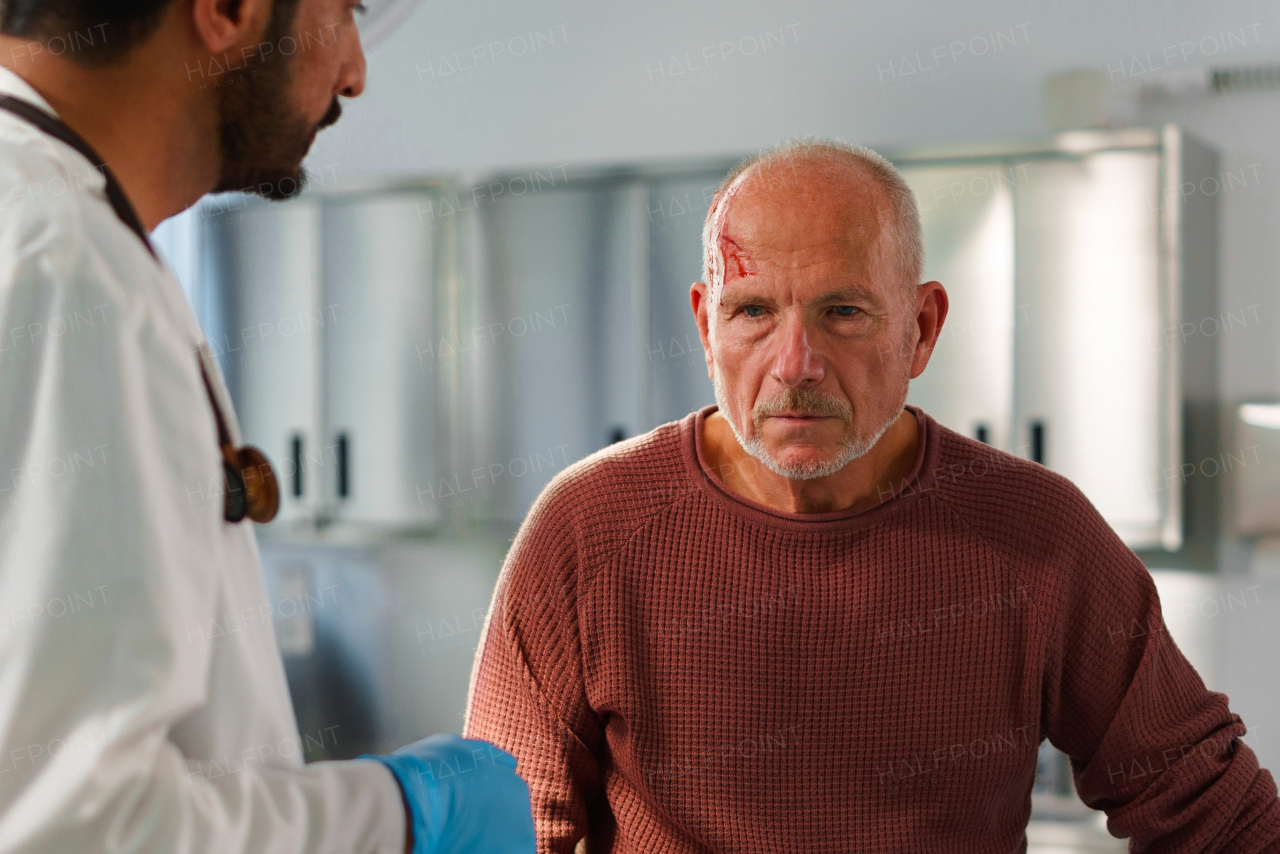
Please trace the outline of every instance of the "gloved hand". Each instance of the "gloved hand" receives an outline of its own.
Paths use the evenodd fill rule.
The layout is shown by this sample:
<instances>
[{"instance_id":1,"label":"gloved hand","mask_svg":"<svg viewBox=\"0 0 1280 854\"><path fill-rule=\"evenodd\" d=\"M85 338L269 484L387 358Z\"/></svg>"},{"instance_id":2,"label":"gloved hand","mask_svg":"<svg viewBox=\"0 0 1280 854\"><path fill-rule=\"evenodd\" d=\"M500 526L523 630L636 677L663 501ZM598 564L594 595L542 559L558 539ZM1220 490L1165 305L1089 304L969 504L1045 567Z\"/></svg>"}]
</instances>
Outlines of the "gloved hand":
<instances>
[{"instance_id":1,"label":"gloved hand","mask_svg":"<svg viewBox=\"0 0 1280 854\"><path fill-rule=\"evenodd\" d=\"M409 809L409 822L413 835L412 854L535 854L535 839L528 785L515 773L516 758L486 741L464 739L454 734L437 734L396 750L392 754L361 757L379 760L391 770L399 783Z\"/></svg>"}]
</instances>

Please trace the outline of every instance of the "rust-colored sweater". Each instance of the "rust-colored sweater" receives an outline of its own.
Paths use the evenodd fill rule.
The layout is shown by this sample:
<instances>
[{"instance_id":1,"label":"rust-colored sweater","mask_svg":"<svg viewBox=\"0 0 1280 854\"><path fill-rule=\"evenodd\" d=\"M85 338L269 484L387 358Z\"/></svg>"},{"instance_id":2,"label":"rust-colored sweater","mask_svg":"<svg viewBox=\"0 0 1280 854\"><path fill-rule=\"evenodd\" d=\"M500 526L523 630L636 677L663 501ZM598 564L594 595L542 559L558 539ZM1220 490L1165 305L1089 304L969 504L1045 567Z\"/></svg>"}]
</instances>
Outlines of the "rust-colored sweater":
<instances>
[{"instance_id":1,"label":"rust-colored sweater","mask_svg":"<svg viewBox=\"0 0 1280 854\"><path fill-rule=\"evenodd\" d=\"M920 426L920 454L911 477L872 508L803 516L771 510L735 495L710 471L701 449L701 422L710 408L594 455L566 470L545 489L517 537L499 582L473 677L466 731L513 752L531 788L540 852L571 852L585 834L590 852L902 852L992 854L1023 851L1039 742L1047 738L1071 757L1076 785L1085 803L1108 812L1110 831L1143 852L1280 852L1280 809L1273 780L1240 737L1246 730L1222 694L1210 693L1163 628L1157 594L1149 573L1072 484L1049 470L964 438L913 408Z\"/></svg>"}]
</instances>

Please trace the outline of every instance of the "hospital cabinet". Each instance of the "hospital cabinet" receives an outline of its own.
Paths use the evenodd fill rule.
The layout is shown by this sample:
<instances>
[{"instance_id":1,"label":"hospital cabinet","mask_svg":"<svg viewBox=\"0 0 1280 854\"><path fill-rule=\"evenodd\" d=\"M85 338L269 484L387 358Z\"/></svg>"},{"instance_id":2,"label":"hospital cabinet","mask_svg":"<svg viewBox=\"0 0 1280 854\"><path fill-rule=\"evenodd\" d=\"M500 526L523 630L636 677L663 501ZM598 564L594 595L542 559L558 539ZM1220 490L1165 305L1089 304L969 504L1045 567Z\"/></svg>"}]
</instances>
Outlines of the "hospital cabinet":
<instances>
[{"instance_id":1,"label":"hospital cabinet","mask_svg":"<svg viewBox=\"0 0 1280 854\"><path fill-rule=\"evenodd\" d=\"M221 347L245 430L285 469L285 524L409 531L480 525L515 526L554 472L602 447L682 416L715 400L687 294L702 274L701 229L710 201L731 159L550 167L327 187L282 204L255 203L205 216L226 299ZM912 382L908 399L952 429L1070 477L1131 548L1163 566L1210 567L1220 484L1183 475L1185 461L1213 455L1218 445L1217 339L1204 324L1226 322L1216 299L1216 204L1222 181L1213 152L1175 127L1068 132L1045 140L885 149L918 198L926 250L925 278L943 282L950 310L930 365Z\"/></svg>"},{"instance_id":2,"label":"hospital cabinet","mask_svg":"<svg viewBox=\"0 0 1280 854\"><path fill-rule=\"evenodd\" d=\"M912 383L909 400L958 432L1050 467L1073 481L1132 549L1191 567L1211 568L1219 482L1184 476L1183 461L1213 455L1218 445L1217 337L1203 325L1220 322L1216 293L1216 212L1220 181L1214 152L1171 126L1157 129L1073 132L1039 142L917 148L892 153L920 204L926 244L925 279L941 280L949 293L951 310L927 370Z\"/></svg>"},{"instance_id":3,"label":"hospital cabinet","mask_svg":"<svg viewBox=\"0 0 1280 854\"><path fill-rule=\"evenodd\" d=\"M428 186L391 193L355 194L272 203L253 200L225 209L210 203L203 212L206 243L222 311L205 329L227 376L246 440L262 447L272 459L281 482L282 507L275 529L307 531L339 522L398 530L429 529L436 521L434 507L419 500L420 490L433 481L439 458L438 401L445 389L435 366L422 356L431 347L450 256L437 221L419 212L429 209L436 190Z\"/></svg>"}]
</instances>

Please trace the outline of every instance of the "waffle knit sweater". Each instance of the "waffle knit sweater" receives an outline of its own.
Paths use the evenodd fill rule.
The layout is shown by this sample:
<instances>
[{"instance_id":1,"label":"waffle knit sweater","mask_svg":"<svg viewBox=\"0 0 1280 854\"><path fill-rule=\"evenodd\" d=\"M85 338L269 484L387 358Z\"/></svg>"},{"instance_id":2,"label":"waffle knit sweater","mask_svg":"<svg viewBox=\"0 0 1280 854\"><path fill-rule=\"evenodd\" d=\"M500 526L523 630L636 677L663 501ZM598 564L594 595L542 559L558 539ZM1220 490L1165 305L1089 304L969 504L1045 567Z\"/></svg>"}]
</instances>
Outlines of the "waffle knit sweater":
<instances>
[{"instance_id":1,"label":"waffle knit sweater","mask_svg":"<svg viewBox=\"0 0 1280 854\"><path fill-rule=\"evenodd\" d=\"M1085 803L1107 812L1112 834L1130 838L1132 852L1280 852L1280 804L1271 774L1260 767L1225 696L1209 691L1166 632L1152 576L1072 484L1049 470L957 435L913 407L920 429L919 454L912 474L874 506L827 514L788 514L753 503L729 491L704 460L701 424L713 407L610 447L565 470L543 492L514 542L500 578L472 679L465 732L512 751L531 790L540 852L572 852L583 837L590 852L904 852L998 854L1023 851L1039 743L1046 738L1071 757L1076 786Z\"/></svg>"}]
</instances>

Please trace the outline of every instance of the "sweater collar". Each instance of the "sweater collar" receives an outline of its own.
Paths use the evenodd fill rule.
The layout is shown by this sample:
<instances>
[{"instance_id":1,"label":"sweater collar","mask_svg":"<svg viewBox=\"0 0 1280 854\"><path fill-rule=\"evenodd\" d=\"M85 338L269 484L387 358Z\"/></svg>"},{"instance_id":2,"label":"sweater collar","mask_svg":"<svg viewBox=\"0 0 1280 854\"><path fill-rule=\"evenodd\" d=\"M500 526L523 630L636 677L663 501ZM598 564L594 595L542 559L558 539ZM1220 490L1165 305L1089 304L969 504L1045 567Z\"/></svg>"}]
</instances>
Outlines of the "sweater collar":
<instances>
[{"instance_id":1,"label":"sweater collar","mask_svg":"<svg viewBox=\"0 0 1280 854\"><path fill-rule=\"evenodd\" d=\"M931 471L937 454L938 426L933 419L916 406L905 406L916 416L918 429L918 445L916 459L909 473L895 489L880 502L830 513L802 514L773 509L739 495L728 488L707 462L703 440L703 425L707 416L719 408L712 404L685 417L680 424L682 442L687 471L710 500L737 515L767 527L809 532L832 530L845 530L873 523L929 491L921 483L932 478L922 478L922 473Z\"/></svg>"}]
</instances>

